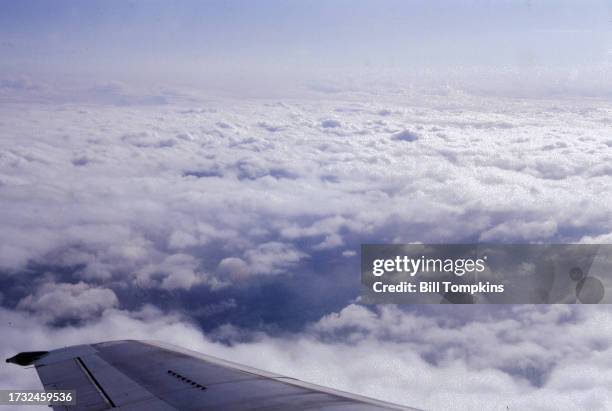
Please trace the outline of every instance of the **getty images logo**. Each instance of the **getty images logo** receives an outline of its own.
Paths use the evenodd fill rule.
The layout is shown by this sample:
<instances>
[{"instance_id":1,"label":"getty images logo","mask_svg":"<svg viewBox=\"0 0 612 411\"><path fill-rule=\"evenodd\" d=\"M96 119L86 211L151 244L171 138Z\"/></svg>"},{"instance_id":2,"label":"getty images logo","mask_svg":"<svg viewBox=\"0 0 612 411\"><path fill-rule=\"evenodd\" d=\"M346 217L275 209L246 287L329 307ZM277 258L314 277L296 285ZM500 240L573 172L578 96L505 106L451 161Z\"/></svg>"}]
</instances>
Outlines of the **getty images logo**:
<instances>
[{"instance_id":1,"label":"getty images logo","mask_svg":"<svg viewBox=\"0 0 612 411\"><path fill-rule=\"evenodd\" d=\"M480 273L486 270L487 255L477 259L467 258L459 258L455 259L449 258L444 259L440 258L428 258L424 256L417 258L413 258L406 256L396 256L395 258L389 259L374 259L372 265L372 274L377 277L383 276L386 273L397 273L402 272L406 273L412 277L419 273L451 273L457 276L462 276L467 273Z\"/></svg>"}]
</instances>

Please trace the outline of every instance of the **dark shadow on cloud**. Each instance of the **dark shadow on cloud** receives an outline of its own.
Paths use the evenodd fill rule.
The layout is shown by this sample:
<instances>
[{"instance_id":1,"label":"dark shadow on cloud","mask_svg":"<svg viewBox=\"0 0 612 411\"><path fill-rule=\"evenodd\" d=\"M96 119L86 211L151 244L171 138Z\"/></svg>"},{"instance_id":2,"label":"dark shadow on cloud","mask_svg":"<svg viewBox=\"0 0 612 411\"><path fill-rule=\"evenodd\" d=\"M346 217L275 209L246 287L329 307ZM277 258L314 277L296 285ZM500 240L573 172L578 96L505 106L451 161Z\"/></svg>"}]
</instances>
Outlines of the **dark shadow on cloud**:
<instances>
[{"instance_id":1,"label":"dark shadow on cloud","mask_svg":"<svg viewBox=\"0 0 612 411\"><path fill-rule=\"evenodd\" d=\"M223 174L218 167L213 167L209 169L192 170L188 171L184 171L183 174L184 177L207 178L214 177L223 177Z\"/></svg>"},{"instance_id":2,"label":"dark shadow on cloud","mask_svg":"<svg viewBox=\"0 0 612 411\"><path fill-rule=\"evenodd\" d=\"M400 132L393 135L392 134L392 139L394 140L408 142L412 142L417 140L421 137L418 134L410 130L405 130Z\"/></svg>"}]
</instances>

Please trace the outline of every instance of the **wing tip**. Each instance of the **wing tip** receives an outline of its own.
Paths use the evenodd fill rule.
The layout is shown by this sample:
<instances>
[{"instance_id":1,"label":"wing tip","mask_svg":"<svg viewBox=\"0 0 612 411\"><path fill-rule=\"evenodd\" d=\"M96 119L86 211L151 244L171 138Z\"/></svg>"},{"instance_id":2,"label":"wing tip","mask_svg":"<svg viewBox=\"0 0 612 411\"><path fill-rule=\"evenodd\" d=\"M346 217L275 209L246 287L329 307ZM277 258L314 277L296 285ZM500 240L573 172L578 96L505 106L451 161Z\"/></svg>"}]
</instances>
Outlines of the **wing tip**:
<instances>
[{"instance_id":1,"label":"wing tip","mask_svg":"<svg viewBox=\"0 0 612 411\"><path fill-rule=\"evenodd\" d=\"M22 366L27 366L31 365L36 361L48 354L48 351L32 351L30 352L23 352L19 353L14 356L7 359L6 360L7 363L11 363L16 364Z\"/></svg>"}]
</instances>

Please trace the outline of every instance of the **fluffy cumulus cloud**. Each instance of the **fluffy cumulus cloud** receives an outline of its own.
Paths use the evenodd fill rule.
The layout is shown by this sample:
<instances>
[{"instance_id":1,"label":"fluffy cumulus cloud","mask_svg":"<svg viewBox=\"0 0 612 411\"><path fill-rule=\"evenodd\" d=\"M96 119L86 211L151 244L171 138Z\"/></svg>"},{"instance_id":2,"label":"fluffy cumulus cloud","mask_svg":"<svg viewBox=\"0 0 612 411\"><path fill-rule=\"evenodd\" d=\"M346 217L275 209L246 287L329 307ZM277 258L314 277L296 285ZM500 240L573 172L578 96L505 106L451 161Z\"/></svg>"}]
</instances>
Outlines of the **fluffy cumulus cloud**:
<instances>
[{"instance_id":1,"label":"fluffy cumulus cloud","mask_svg":"<svg viewBox=\"0 0 612 411\"><path fill-rule=\"evenodd\" d=\"M39 313L44 318L50 321L58 321L76 319L80 320L93 318L98 316L106 309L117 306L118 300L115 294L112 290L102 288L92 287L82 282L75 284L47 282L43 284L35 293L27 296L18 303L17 308L22 310Z\"/></svg>"},{"instance_id":2,"label":"fluffy cumulus cloud","mask_svg":"<svg viewBox=\"0 0 612 411\"><path fill-rule=\"evenodd\" d=\"M331 386L432 409L610 409L610 311L561 307L400 309L392 307L369 309L351 303L359 292L358 245L369 242L603 242L612 237L609 207L612 198L611 103L592 100L527 100L477 97L451 92L443 96L396 93L385 96L337 92L330 99L268 100L153 100L130 97L117 104L50 104L14 100L0 107L0 274L4 353L112 338L143 337L165 340ZM32 371L2 367L2 385L33 384ZM114 86L94 90L109 100L128 94Z\"/></svg>"},{"instance_id":3,"label":"fluffy cumulus cloud","mask_svg":"<svg viewBox=\"0 0 612 411\"><path fill-rule=\"evenodd\" d=\"M543 241L580 241L583 237L609 235L612 230L606 207L610 199L610 105L597 102L483 100L459 95L454 98L382 99L376 104L359 101L239 102L209 102L205 107L157 106L89 106L7 105L2 108L0 131L5 142L0 157L0 186L2 190L0 265L6 273L18 272L31 263L78 266L80 279L139 281L141 285L173 289L228 280L223 274L229 261L245 261L249 275L286 274L314 252L333 249L342 252L368 237L383 241Z\"/></svg>"},{"instance_id":4,"label":"fluffy cumulus cloud","mask_svg":"<svg viewBox=\"0 0 612 411\"><path fill-rule=\"evenodd\" d=\"M59 329L49 326L37 315L3 310L1 315L8 320L8 326L3 326L4 343L1 354L7 356L19 350L53 347L118 338L157 339L198 350L212 355L324 385L430 410L517 409L544 410L572 409L607 410L612 406L611 386L612 382L612 314L610 310L590 307L546 306L502 307L494 318L488 310L477 316L467 307L461 307L460 314L472 317L469 322L442 315L436 316L412 313L390 306L374 309L352 304L339 312L328 315L300 332L275 337L264 333L245 332L250 340L227 345L218 341L218 337L240 335L242 330L223 327L209 337L204 337L196 325L177 314L165 313L149 305L132 312L109 309L94 321ZM37 387L35 370L5 365L0 367L0 386Z\"/></svg>"},{"instance_id":5,"label":"fluffy cumulus cloud","mask_svg":"<svg viewBox=\"0 0 612 411\"><path fill-rule=\"evenodd\" d=\"M239 281L250 275L269 275L286 273L290 268L307 255L295 249L295 248L279 242L269 242L260 245L253 249L248 250L244 253L245 259L233 257L224 258L219 264L219 272L224 273L229 275L232 282Z\"/></svg>"}]
</instances>

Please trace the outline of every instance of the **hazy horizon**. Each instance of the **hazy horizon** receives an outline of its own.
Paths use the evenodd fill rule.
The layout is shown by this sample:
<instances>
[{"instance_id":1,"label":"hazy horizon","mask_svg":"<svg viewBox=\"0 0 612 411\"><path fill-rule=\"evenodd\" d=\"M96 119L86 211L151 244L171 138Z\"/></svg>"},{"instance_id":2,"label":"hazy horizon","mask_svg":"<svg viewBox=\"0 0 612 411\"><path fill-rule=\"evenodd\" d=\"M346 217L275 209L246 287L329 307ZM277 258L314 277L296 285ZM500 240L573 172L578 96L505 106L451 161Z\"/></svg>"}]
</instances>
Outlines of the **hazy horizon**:
<instances>
[{"instance_id":1,"label":"hazy horizon","mask_svg":"<svg viewBox=\"0 0 612 411\"><path fill-rule=\"evenodd\" d=\"M224 1L135 2L67 1L50 3L42 1L4 2L0 23L0 65L5 89L24 81L32 87L43 86L65 94L89 87L120 83L149 88L209 91L238 95L246 90L256 95L297 95L313 87L326 90L365 88L447 87L490 93L517 93L532 97L560 94L609 96L612 90L612 8L607 1L464 1L458 2L430 1L348 1L310 2L265 0L256 2Z\"/></svg>"}]
</instances>

